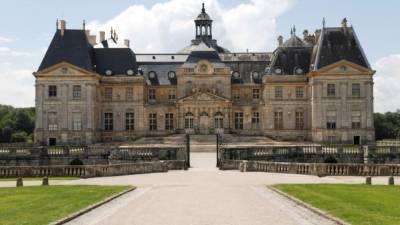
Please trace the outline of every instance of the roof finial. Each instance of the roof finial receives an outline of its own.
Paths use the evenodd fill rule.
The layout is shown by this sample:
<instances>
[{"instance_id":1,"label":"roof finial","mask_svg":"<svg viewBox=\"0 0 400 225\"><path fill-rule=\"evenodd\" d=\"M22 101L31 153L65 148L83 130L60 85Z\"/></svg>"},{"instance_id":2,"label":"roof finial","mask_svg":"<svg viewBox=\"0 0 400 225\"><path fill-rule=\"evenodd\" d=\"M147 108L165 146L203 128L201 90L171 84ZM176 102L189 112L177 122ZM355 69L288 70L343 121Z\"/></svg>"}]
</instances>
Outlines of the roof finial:
<instances>
[{"instance_id":1,"label":"roof finial","mask_svg":"<svg viewBox=\"0 0 400 225\"><path fill-rule=\"evenodd\" d=\"M59 21L57 17L56 24L56 28L58 31L59 25Z\"/></svg>"},{"instance_id":2,"label":"roof finial","mask_svg":"<svg viewBox=\"0 0 400 225\"><path fill-rule=\"evenodd\" d=\"M323 17L323 21L322 22L323 28L325 28L325 17Z\"/></svg>"},{"instance_id":3,"label":"roof finial","mask_svg":"<svg viewBox=\"0 0 400 225\"><path fill-rule=\"evenodd\" d=\"M347 21L346 17L344 17L341 23L342 27L342 28L346 28L347 26Z\"/></svg>"},{"instance_id":4,"label":"roof finial","mask_svg":"<svg viewBox=\"0 0 400 225\"><path fill-rule=\"evenodd\" d=\"M110 33L111 38L113 38L113 28L111 26Z\"/></svg>"},{"instance_id":5,"label":"roof finial","mask_svg":"<svg viewBox=\"0 0 400 225\"><path fill-rule=\"evenodd\" d=\"M202 13L205 13L205 5L203 1L202 6Z\"/></svg>"},{"instance_id":6,"label":"roof finial","mask_svg":"<svg viewBox=\"0 0 400 225\"><path fill-rule=\"evenodd\" d=\"M293 28L292 27L290 32L292 37L293 35Z\"/></svg>"},{"instance_id":7,"label":"roof finial","mask_svg":"<svg viewBox=\"0 0 400 225\"><path fill-rule=\"evenodd\" d=\"M296 35L296 28L294 24L293 29L293 35Z\"/></svg>"},{"instance_id":8,"label":"roof finial","mask_svg":"<svg viewBox=\"0 0 400 225\"><path fill-rule=\"evenodd\" d=\"M85 30L86 23L84 19L83 22L83 30Z\"/></svg>"}]
</instances>

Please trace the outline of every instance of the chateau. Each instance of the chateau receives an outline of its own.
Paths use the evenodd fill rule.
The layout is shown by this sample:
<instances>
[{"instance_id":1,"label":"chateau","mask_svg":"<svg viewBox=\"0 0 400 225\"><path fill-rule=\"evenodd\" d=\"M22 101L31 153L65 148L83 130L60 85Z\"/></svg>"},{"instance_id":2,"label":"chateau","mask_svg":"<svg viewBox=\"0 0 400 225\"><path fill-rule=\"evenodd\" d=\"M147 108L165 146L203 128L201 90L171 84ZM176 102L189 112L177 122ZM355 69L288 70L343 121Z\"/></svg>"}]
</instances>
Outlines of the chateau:
<instances>
[{"instance_id":1,"label":"chateau","mask_svg":"<svg viewBox=\"0 0 400 225\"><path fill-rule=\"evenodd\" d=\"M236 53L220 46L212 33L212 20L203 7L201 12L194 21L195 36L189 45L177 53L165 54L137 54L130 48L128 39L120 45L116 32L112 31L108 39L103 31L97 37L85 29L67 29L65 21L57 22L57 30L35 76L36 80L36 117L35 142L44 145L69 144L90 144L115 141L128 141L143 136L162 136L179 133L198 134L238 134L248 136L265 136L277 140L296 140L326 143L366 144L374 141L373 106L373 71L365 55L354 30L344 18L340 27L323 27L312 34L305 30L302 38L296 36L296 29L292 29L290 38L285 40L279 35L277 48L272 52L252 52Z\"/></svg>"}]
</instances>

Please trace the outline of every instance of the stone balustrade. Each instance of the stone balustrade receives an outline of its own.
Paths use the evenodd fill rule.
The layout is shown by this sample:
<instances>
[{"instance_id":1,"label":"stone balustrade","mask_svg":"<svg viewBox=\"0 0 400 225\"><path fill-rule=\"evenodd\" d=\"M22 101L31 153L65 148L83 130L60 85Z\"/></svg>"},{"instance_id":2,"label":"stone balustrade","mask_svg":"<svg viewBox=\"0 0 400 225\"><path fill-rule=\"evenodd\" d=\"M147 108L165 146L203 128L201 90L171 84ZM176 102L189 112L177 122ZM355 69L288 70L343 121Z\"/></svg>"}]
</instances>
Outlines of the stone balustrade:
<instances>
[{"instance_id":1,"label":"stone balustrade","mask_svg":"<svg viewBox=\"0 0 400 225\"><path fill-rule=\"evenodd\" d=\"M161 172L166 172L169 170L173 170L184 169L186 164L185 160L172 160L168 161L143 162L108 165L97 165L75 166L10 166L0 167L0 178L15 177L77 177L86 178L91 177L112 176L134 174Z\"/></svg>"},{"instance_id":2,"label":"stone balustrade","mask_svg":"<svg viewBox=\"0 0 400 225\"><path fill-rule=\"evenodd\" d=\"M242 160L226 160L220 162L220 169L225 170L234 169L239 170L278 173L283 173L302 174L324 176L400 176L400 165L396 164L338 164L316 163L298 163L276 162L250 161Z\"/></svg>"}]
</instances>

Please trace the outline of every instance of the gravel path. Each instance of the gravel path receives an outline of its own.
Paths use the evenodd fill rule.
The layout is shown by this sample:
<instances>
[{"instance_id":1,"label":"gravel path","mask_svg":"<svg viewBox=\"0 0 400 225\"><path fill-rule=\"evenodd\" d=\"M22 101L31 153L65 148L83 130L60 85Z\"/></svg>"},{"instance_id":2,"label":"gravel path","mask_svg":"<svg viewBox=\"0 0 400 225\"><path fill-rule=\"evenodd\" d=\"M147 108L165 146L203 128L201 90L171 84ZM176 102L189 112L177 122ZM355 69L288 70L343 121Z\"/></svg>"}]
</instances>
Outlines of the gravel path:
<instances>
[{"instance_id":1,"label":"gravel path","mask_svg":"<svg viewBox=\"0 0 400 225\"><path fill-rule=\"evenodd\" d=\"M70 182L70 184L102 184L106 185L127 184L135 185L139 188L72 221L67 224L91 225L98 224L117 225L221 225L245 225L288 224L304 225L313 224L323 225L332 223L304 208L299 206L265 187L266 184L279 183L311 183L326 182L335 183L341 181L333 178L320 178L312 176L281 174L253 173L241 173L237 171L220 171L215 168L215 153L196 153L192 155L192 168L188 171L172 171L165 173L98 178Z\"/></svg>"}]
</instances>

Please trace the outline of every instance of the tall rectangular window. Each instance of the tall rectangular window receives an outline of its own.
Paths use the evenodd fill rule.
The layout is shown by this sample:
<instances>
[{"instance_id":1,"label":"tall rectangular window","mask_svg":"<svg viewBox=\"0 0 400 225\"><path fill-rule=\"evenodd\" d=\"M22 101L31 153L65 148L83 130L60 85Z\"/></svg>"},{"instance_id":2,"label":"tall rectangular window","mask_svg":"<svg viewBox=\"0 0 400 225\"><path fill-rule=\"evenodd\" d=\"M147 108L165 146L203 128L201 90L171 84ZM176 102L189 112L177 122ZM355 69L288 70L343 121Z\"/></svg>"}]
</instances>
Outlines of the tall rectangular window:
<instances>
[{"instance_id":1,"label":"tall rectangular window","mask_svg":"<svg viewBox=\"0 0 400 225\"><path fill-rule=\"evenodd\" d=\"M149 129L150 131L154 131L157 130L157 114L155 113L149 113Z\"/></svg>"},{"instance_id":2,"label":"tall rectangular window","mask_svg":"<svg viewBox=\"0 0 400 225\"><path fill-rule=\"evenodd\" d=\"M48 88L48 97L57 97L57 86L55 85L49 85Z\"/></svg>"},{"instance_id":3,"label":"tall rectangular window","mask_svg":"<svg viewBox=\"0 0 400 225\"><path fill-rule=\"evenodd\" d=\"M280 130L283 129L283 112L281 111L278 111L274 112L274 126L276 130Z\"/></svg>"},{"instance_id":4,"label":"tall rectangular window","mask_svg":"<svg viewBox=\"0 0 400 225\"><path fill-rule=\"evenodd\" d=\"M74 131L80 131L82 128L82 118L81 113L73 113L72 116L73 127L72 127Z\"/></svg>"},{"instance_id":5,"label":"tall rectangular window","mask_svg":"<svg viewBox=\"0 0 400 225\"><path fill-rule=\"evenodd\" d=\"M295 128L298 130L302 130L304 127L304 112L300 111L296 111L298 112L295 112Z\"/></svg>"},{"instance_id":6,"label":"tall rectangular window","mask_svg":"<svg viewBox=\"0 0 400 225\"><path fill-rule=\"evenodd\" d=\"M81 86L79 85L74 85L73 88L73 99L80 99L81 97Z\"/></svg>"},{"instance_id":7,"label":"tall rectangular window","mask_svg":"<svg viewBox=\"0 0 400 225\"><path fill-rule=\"evenodd\" d=\"M260 89L253 89L253 99L260 99Z\"/></svg>"},{"instance_id":8,"label":"tall rectangular window","mask_svg":"<svg viewBox=\"0 0 400 225\"><path fill-rule=\"evenodd\" d=\"M275 87L275 98L283 98L283 88L281 87Z\"/></svg>"},{"instance_id":9,"label":"tall rectangular window","mask_svg":"<svg viewBox=\"0 0 400 225\"><path fill-rule=\"evenodd\" d=\"M336 111L328 111L327 114L327 129L336 129Z\"/></svg>"},{"instance_id":10,"label":"tall rectangular window","mask_svg":"<svg viewBox=\"0 0 400 225\"><path fill-rule=\"evenodd\" d=\"M234 116L235 129L239 129L242 130L243 128L243 112L236 112L235 111Z\"/></svg>"},{"instance_id":11,"label":"tall rectangular window","mask_svg":"<svg viewBox=\"0 0 400 225\"><path fill-rule=\"evenodd\" d=\"M134 130L135 122L134 117L134 113L132 112L129 112L125 113L125 129L128 131L132 131Z\"/></svg>"},{"instance_id":12,"label":"tall rectangular window","mask_svg":"<svg viewBox=\"0 0 400 225\"><path fill-rule=\"evenodd\" d=\"M156 90L154 89L149 89L148 92L148 99L150 100L154 100L152 101L156 100Z\"/></svg>"},{"instance_id":13,"label":"tall rectangular window","mask_svg":"<svg viewBox=\"0 0 400 225\"><path fill-rule=\"evenodd\" d=\"M240 95L238 90L234 90L233 92L232 90L232 95L234 100L239 100L240 99Z\"/></svg>"},{"instance_id":14,"label":"tall rectangular window","mask_svg":"<svg viewBox=\"0 0 400 225\"><path fill-rule=\"evenodd\" d=\"M126 101L133 101L133 88L129 87L127 88L126 89Z\"/></svg>"},{"instance_id":15,"label":"tall rectangular window","mask_svg":"<svg viewBox=\"0 0 400 225\"><path fill-rule=\"evenodd\" d=\"M110 87L107 87L103 90L105 90L105 94L104 96L106 101L112 101L113 91L114 90Z\"/></svg>"},{"instance_id":16,"label":"tall rectangular window","mask_svg":"<svg viewBox=\"0 0 400 225\"><path fill-rule=\"evenodd\" d=\"M113 129L113 113L104 113L104 129L107 131L112 131Z\"/></svg>"},{"instance_id":17,"label":"tall rectangular window","mask_svg":"<svg viewBox=\"0 0 400 225\"><path fill-rule=\"evenodd\" d=\"M165 116L165 129L168 130L173 130L174 128L174 118L173 113L166 113Z\"/></svg>"},{"instance_id":18,"label":"tall rectangular window","mask_svg":"<svg viewBox=\"0 0 400 225\"><path fill-rule=\"evenodd\" d=\"M259 112L252 112L252 129L259 129L260 127L260 116Z\"/></svg>"},{"instance_id":19,"label":"tall rectangular window","mask_svg":"<svg viewBox=\"0 0 400 225\"><path fill-rule=\"evenodd\" d=\"M335 84L327 84L327 96L330 97L335 97L336 95L336 91Z\"/></svg>"},{"instance_id":20,"label":"tall rectangular window","mask_svg":"<svg viewBox=\"0 0 400 225\"><path fill-rule=\"evenodd\" d=\"M296 87L295 91L296 93L296 98L303 98L304 96L304 88L302 87Z\"/></svg>"},{"instance_id":21,"label":"tall rectangular window","mask_svg":"<svg viewBox=\"0 0 400 225\"><path fill-rule=\"evenodd\" d=\"M352 97L360 97L360 92L361 92L360 88L360 84L358 83L353 83L352 86Z\"/></svg>"},{"instance_id":22,"label":"tall rectangular window","mask_svg":"<svg viewBox=\"0 0 400 225\"><path fill-rule=\"evenodd\" d=\"M174 89L170 90L168 92L168 99L171 100L175 100L176 98L176 93Z\"/></svg>"},{"instance_id":23,"label":"tall rectangular window","mask_svg":"<svg viewBox=\"0 0 400 225\"><path fill-rule=\"evenodd\" d=\"M352 123L351 121L352 129L360 129L361 127L361 112L359 111L352 111L352 115L351 117Z\"/></svg>"},{"instance_id":24,"label":"tall rectangular window","mask_svg":"<svg viewBox=\"0 0 400 225\"><path fill-rule=\"evenodd\" d=\"M48 115L48 130L51 131L56 131L58 130L57 113L55 112L49 112Z\"/></svg>"}]
</instances>

